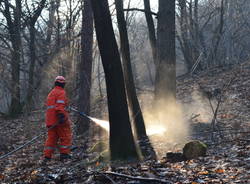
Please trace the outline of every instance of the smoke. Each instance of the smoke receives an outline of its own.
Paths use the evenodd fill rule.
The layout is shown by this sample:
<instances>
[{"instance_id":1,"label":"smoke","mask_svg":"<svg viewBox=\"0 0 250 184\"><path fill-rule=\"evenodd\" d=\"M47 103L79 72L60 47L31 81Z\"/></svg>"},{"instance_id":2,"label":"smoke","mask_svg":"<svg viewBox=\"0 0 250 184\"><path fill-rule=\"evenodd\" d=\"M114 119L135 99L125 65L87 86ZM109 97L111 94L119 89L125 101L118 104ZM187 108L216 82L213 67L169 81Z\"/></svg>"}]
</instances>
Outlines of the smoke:
<instances>
[{"instance_id":1,"label":"smoke","mask_svg":"<svg viewBox=\"0 0 250 184\"><path fill-rule=\"evenodd\" d=\"M153 105L153 95L148 94L140 96L142 102L143 112L146 128L147 133L154 148L156 152L159 157L165 156L166 152L171 151L179 151L187 141L187 138L189 134L189 124L185 120L183 114L183 109L181 105L174 100L170 99L165 100L165 99L161 100L158 104Z\"/></svg>"},{"instance_id":2,"label":"smoke","mask_svg":"<svg viewBox=\"0 0 250 184\"><path fill-rule=\"evenodd\" d=\"M152 130L155 126L157 130L161 128L166 131L164 133L160 131L160 134L164 137L166 141L171 142L180 142L184 141L188 134L189 130L188 125L185 121L183 117L182 108L180 104L176 103L172 100L167 100L169 101L162 100L162 103L158 103L155 107L147 110L144 113L145 122L146 122L147 131L149 130L154 131Z\"/></svg>"},{"instance_id":3,"label":"smoke","mask_svg":"<svg viewBox=\"0 0 250 184\"><path fill-rule=\"evenodd\" d=\"M153 105L153 94L145 94L140 96L147 133L158 156L160 157L165 156L166 152L171 151L181 151L185 143L190 140L191 128L192 124L191 117L195 115L200 115L194 120L197 122L201 122L206 123L211 122L213 115L209 102L207 98L200 89L194 88L191 93L185 95L184 100L180 101L176 101L172 99L164 99L160 101L157 105ZM212 100L210 103L214 105L215 101Z\"/></svg>"}]
</instances>

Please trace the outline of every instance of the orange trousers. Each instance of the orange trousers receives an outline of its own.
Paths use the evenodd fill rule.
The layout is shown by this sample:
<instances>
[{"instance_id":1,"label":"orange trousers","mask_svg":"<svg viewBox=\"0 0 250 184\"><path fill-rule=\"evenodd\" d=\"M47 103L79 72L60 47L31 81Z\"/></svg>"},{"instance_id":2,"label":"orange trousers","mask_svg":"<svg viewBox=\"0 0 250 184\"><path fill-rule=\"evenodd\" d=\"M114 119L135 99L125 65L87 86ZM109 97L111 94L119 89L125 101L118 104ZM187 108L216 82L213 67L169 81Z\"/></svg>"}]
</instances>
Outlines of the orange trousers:
<instances>
[{"instance_id":1,"label":"orange trousers","mask_svg":"<svg viewBox=\"0 0 250 184\"><path fill-rule=\"evenodd\" d=\"M70 123L66 122L62 124L60 124L58 125L53 128L48 130L47 135L47 139L45 143L44 153L44 157L51 158L54 152L57 148L59 148L60 153L69 154L72 143L72 134L71 130Z\"/></svg>"}]
</instances>

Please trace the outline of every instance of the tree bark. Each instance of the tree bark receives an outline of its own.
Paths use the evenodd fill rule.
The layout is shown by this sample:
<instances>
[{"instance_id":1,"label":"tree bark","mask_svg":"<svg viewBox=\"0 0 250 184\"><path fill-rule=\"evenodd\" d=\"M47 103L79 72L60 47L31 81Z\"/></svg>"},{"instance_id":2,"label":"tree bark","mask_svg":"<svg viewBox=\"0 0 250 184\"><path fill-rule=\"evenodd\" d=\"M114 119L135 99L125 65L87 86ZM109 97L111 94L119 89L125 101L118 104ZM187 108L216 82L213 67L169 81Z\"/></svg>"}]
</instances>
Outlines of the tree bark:
<instances>
[{"instance_id":1,"label":"tree bark","mask_svg":"<svg viewBox=\"0 0 250 184\"><path fill-rule=\"evenodd\" d=\"M155 99L156 103L170 99L175 101L176 95L176 63L175 40L175 0L168 0L170 1L163 0L159 0L158 24L157 37L157 60L159 64L157 66L156 74L155 95Z\"/></svg>"},{"instance_id":2,"label":"tree bark","mask_svg":"<svg viewBox=\"0 0 250 184\"><path fill-rule=\"evenodd\" d=\"M190 71L194 63L191 56L192 54L190 42L189 40L191 39L189 36L188 31L191 26L192 25L188 23L188 19L187 10L186 0L179 0L180 12L180 30L181 34L180 39L181 37L180 41L182 45L182 52L187 65L188 71ZM193 19L191 18L190 18L191 20ZM191 16L190 14L189 16ZM189 25L189 29L188 27Z\"/></svg>"},{"instance_id":3,"label":"tree bark","mask_svg":"<svg viewBox=\"0 0 250 184\"><path fill-rule=\"evenodd\" d=\"M220 7L220 19L219 23L216 28L214 32L214 35L212 39L213 47L211 48L207 58L207 62L211 65L215 65L218 64L217 61L216 62L218 49L222 36L223 36L224 22L224 0L221 0ZM221 62L220 59L218 62ZM222 63L218 63L220 64Z\"/></svg>"},{"instance_id":4,"label":"tree bark","mask_svg":"<svg viewBox=\"0 0 250 184\"><path fill-rule=\"evenodd\" d=\"M36 10L34 11L33 16L29 17L29 27L30 41L29 45L30 57L29 76L28 84L28 88L26 100L26 104L29 106L33 105L31 104L34 90L34 75L36 60L36 55L35 36L35 31L36 33L35 25L37 21L37 20L41 14L42 11L45 6L45 4L46 0L41 0Z\"/></svg>"},{"instance_id":5,"label":"tree bark","mask_svg":"<svg viewBox=\"0 0 250 184\"><path fill-rule=\"evenodd\" d=\"M14 116L15 116L21 113L22 109L21 101L20 88L20 72L21 52L21 36L20 32L21 22L21 0L15 0L16 6L15 8L14 6L13 19L11 15L9 2L6 0L4 2L5 7L4 12L4 16L6 19L8 31L12 47L11 56L11 84L12 88L10 92L11 92L11 101L9 109L9 115Z\"/></svg>"},{"instance_id":6,"label":"tree bark","mask_svg":"<svg viewBox=\"0 0 250 184\"><path fill-rule=\"evenodd\" d=\"M149 0L144 0L144 4L145 14L148 30L150 43L152 51L152 54L155 66L157 66L157 62L156 64L157 59L156 58L157 54L156 51L157 53L156 38L156 33L153 19L151 11L150 2Z\"/></svg>"},{"instance_id":7,"label":"tree bark","mask_svg":"<svg viewBox=\"0 0 250 184\"><path fill-rule=\"evenodd\" d=\"M132 70L131 64L130 51L128 36L127 31L126 23L123 11L123 0L115 0L115 2L117 14L118 27L120 36L120 41L122 58L123 70L124 74L126 91L128 102L129 107L131 112L131 118L135 126L136 132L139 139L141 139L147 136L143 117L139 103L136 93L135 87Z\"/></svg>"},{"instance_id":8,"label":"tree bark","mask_svg":"<svg viewBox=\"0 0 250 184\"><path fill-rule=\"evenodd\" d=\"M90 112L90 96L91 84L92 62L93 38L93 14L92 9L91 0L84 0L84 4L82 12L82 24L81 45L81 60L79 66L79 76L80 80L78 106L80 110L81 111L87 114L91 113ZM78 134L82 134L88 130L89 128L89 119L81 117L80 116L80 121L78 121L77 128L77 132Z\"/></svg>"},{"instance_id":9,"label":"tree bark","mask_svg":"<svg viewBox=\"0 0 250 184\"><path fill-rule=\"evenodd\" d=\"M225 26L226 30L225 32L225 36L226 54L225 64L231 64L233 59L233 53L234 53L233 49L232 32L234 23L233 25L232 21L233 23L233 15L235 8L234 9L234 4L235 2L230 0L226 0L225 3L225 11L227 12L225 22Z\"/></svg>"},{"instance_id":10,"label":"tree bark","mask_svg":"<svg viewBox=\"0 0 250 184\"><path fill-rule=\"evenodd\" d=\"M133 137L131 126L129 118L128 109L124 84L123 71L122 72L121 62L112 24L109 8L107 0L92 0L93 9L96 32L98 44L102 60L105 76L107 92L108 100L109 117L110 129L110 151L112 160L134 158L138 158Z\"/></svg>"}]
</instances>

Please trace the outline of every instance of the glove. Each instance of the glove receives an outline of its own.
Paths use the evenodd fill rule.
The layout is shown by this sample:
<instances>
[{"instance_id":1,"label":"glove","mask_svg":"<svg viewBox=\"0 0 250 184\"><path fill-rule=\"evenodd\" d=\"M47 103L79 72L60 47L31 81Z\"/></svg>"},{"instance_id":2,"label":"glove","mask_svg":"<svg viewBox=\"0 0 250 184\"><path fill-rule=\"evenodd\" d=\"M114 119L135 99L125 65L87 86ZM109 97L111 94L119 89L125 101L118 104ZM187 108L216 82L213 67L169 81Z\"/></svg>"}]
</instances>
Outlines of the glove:
<instances>
[{"instance_id":1,"label":"glove","mask_svg":"<svg viewBox=\"0 0 250 184\"><path fill-rule=\"evenodd\" d=\"M59 124L63 124L65 121L65 115L61 113L60 113L58 114L57 115Z\"/></svg>"}]
</instances>

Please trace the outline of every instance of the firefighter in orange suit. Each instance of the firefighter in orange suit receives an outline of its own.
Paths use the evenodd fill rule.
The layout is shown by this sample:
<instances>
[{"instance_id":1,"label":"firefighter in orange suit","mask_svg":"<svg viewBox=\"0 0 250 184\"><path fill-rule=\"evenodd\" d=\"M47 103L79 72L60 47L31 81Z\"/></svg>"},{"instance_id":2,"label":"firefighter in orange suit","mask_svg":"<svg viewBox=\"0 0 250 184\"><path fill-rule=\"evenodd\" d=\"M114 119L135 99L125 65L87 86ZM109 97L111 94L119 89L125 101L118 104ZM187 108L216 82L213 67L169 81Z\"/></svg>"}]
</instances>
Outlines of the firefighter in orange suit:
<instances>
[{"instance_id":1,"label":"firefighter in orange suit","mask_svg":"<svg viewBox=\"0 0 250 184\"><path fill-rule=\"evenodd\" d=\"M66 109L68 102L64 88L65 84L65 78L62 76L57 76L55 80L55 86L52 90L48 95L46 104L47 108L46 115L46 127L48 128L47 139L45 143L44 154L44 161L46 161L50 160L52 156L54 151L58 148L60 152L60 160L64 160L65 159L70 158L70 150L72 142L72 138L71 127L69 117L69 115Z\"/></svg>"}]
</instances>

